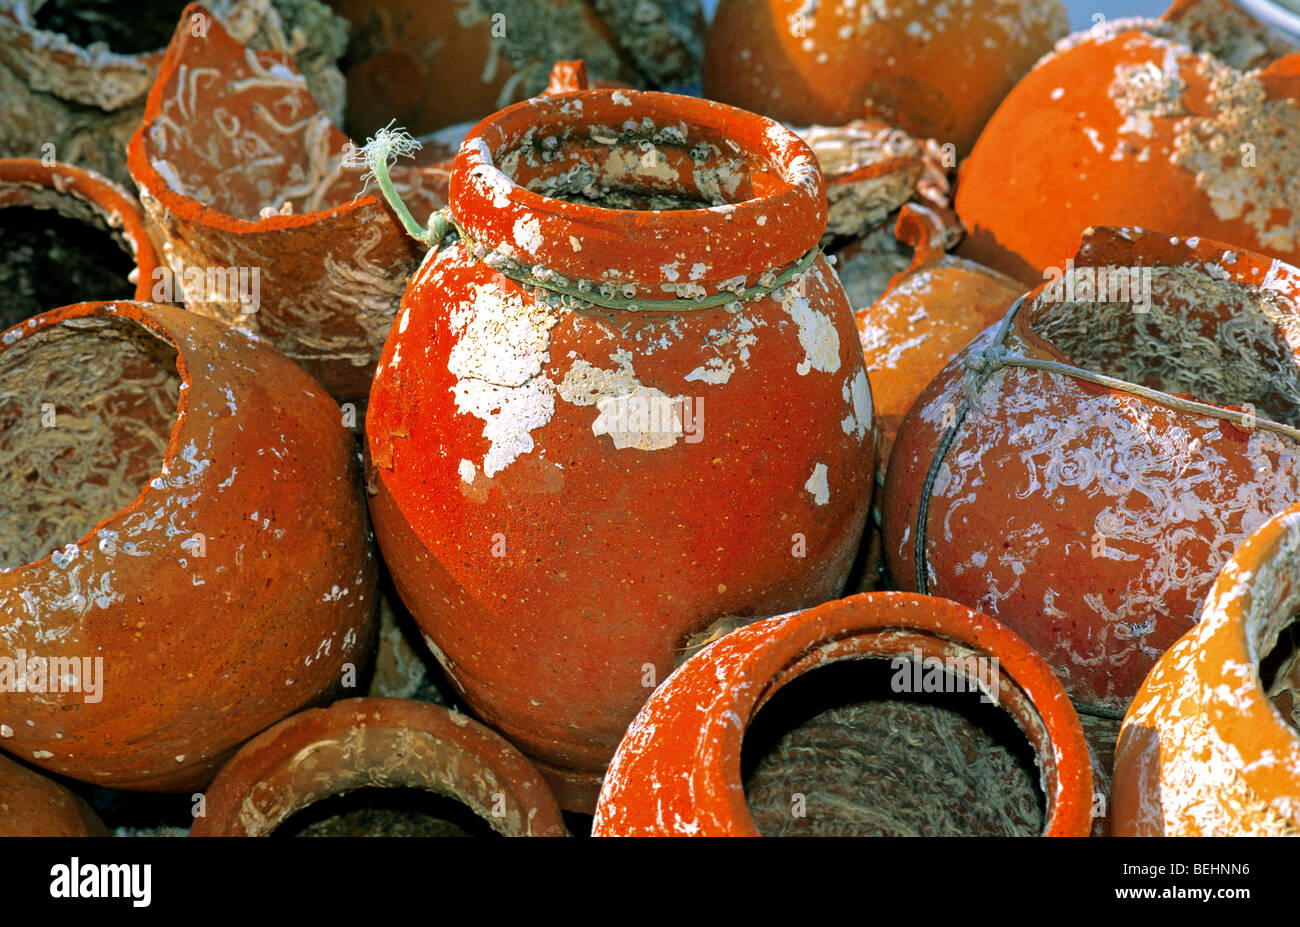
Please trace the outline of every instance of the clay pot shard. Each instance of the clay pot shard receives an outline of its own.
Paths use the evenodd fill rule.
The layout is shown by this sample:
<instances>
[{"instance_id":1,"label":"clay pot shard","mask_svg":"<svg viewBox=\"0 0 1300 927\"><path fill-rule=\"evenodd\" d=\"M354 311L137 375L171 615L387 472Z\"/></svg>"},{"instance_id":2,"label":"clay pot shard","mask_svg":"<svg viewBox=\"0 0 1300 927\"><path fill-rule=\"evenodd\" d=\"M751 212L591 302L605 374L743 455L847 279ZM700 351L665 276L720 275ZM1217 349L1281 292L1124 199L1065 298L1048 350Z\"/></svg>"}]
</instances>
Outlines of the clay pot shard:
<instances>
[{"instance_id":1,"label":"clay pot shard","mask_svg":"<svg viewBox=\"0 0 1300 927\"><path fill-rule=\"evenodd\" d=\"M261 335L310 372L336 399L364 406L375 362L395 313L407 277L424 255L374 196L363 196L363 170L349 163L350 142L319 109L285 54L252 52L239 44L214 19L202 36L183 26L190 16L205 14L203 6L188 6L151 90L143 123L131 139L127 161L168 270L151 294L155 301L183 301L188 309ZM420 168L394 168L394 179L421 221L444 202L446 173Z\"/></svg>"},{"instance_id":2,"label":"clay pot shard","mask_svg":"<svg viewBox=\"0 0 1300 927\"><path fill-rule=\"evenodd\" d=\"M1153 667L1125 715L1115 759L1113 821L1117 836L1271 836L1300 834L1300 731L1295 692L1300 688L1294 620L1300 605L1295 577L1300 569L1300 505L1274 516L1246 540L1221 569L1196 623Z\"/></svg>"},{"instance_id":3,"label":"clay pot shard","mask_svg":"<svg viewBox=\"0 0 1300 927\"><path fill-rule=\"evenodd\" d=\"M84 800L60 784L5 756L0 753L0 837L76 837L107 836L108 832L96 813Z\"/></svg>"},{"instance_id":4,"label":"clay pot shard","mask_svg":"<svg viewBox=\"0 0 1300 927\"><path fill-rule=\"evenodd\" d=\"M0 208L30 208L49 211L107 233L134 262L135 268L120 286L142 299L148 292L158 260L147 233L138 203L122 188L95 172L61 163L45 164L35 159L0 159ZM41 270L35 254L25 271L17 266L22 259L11 239L7 244L7 254L5 306L0 307L0 327L7 328L51 306L42 304L42 296L53 282ZM82 299L102 298L113 293L79 293Z\"/></svg>"},{"instance_id":5,"label":"clay pot shard","mask_svg":"<svg viewBox=\"0 0 1300 927\"><path fill-rule=\"evenodd\" d=\"M759 620L723 636L683 664L650 697L624 736L605 779L592 829L596 836L753 836L780 831L802 816L804 833L923 833L942 826L937 817L919 820L914 812L930 797L947 811L969 804L971 784L958 773L931 781L947 755L962 757L962 768L991 757L979 734L943 720L951 708L898 701L919 693L940 691L923 680L935 664L948 673L946 685L1009 716L1034 753L1035 775L1012 766L984 788L1007 795L1021 787L1043 789L1045 808L1027 813L1047 836L1087 836L1093 809L1091 766L1083 730L1057 679L1039 656L1007 627L951 601L903 593L883 592L855 596L798 613ZM795 713L799 726L756 764L750 762L749 739L759 733L762 709L819 674L888 669L890 697L835 705L815 715ZM777 782L777 812L770 814L763 787L772 765L799 766L794 778ZM923 729L948 735L925 759L926 773L916 761L913 736L923 737ZM858 754L878 778L863 784L854 765L843 761L846 740L865 752ZM880 765L886 755L898 768ZM922 722L909 731L907 719Z\"/></svg>"},{"instance_id":6,"label":"clay pot shard","mask_svg":"<svg viewBox=\"0 0 1300 927\"><path fill-rule=\"evenodd\" d=\"M960 172L955 203L967 233L958 253L1036 286L1046 268L1063 264L1086 227L1101 225L1159 229L1173 235L1211 238L1300 264L1300 55L1229 0L1181 0L1158 20L1120 20L1065 39L1022 80L1000 105Z\"/></svg>"},{"instance_id":7,"label":"clay pot shard","mask_svg":"<svg viewBox=\"0 0 1300 927\"><path fill-rule=\"evenodd\" d=\"M178 22L151 6L109 13L107 19L94 17L96 4L65 0L32 3L0 0L0 97L6 104L0 111L0 156L51 157L97 171L125 186L131 183L123 152L142 115L145 100L161 62L168 35ZM237 40L261 50L280 50L292 54L313 95L335 120L342 118L343 78L334 63L343 50L344 24L313 0L278 7L270 0L214 0L208 6ZM191 17L179 24L195 31L206 30L208 21ZM148 44L150 35L157 35L157 45Z\"/></svg>"},{"instance_id":8,"label":"clay pot shard","mask_svg":"<svg viewBox=\"0 0 1300 927\"><path fill-rule=\"evenodd\" d=\"M281 354L254 337L175 307L126 302L79 304L44 314L0 334L0 489L5 516L0 547L0 747L46 769L97 785L159 792L203 787L238 745L287 714L358 685L374 644L376 558L368 528L355 445L326 392Z\"/></svg>"},{"instance_id":9,"label":"clay pot shard","mask_svg":"<svg viewBox=\"0 0 1300 927\"><path fill-rule=\"evenodd\" d=\"M376 374L366 429L372 514L394 581L444 669L480 715L543 765L563 806L591 809L605 764L648 689L643 679L667 675L686 636L720 616L805 607L838 595L861 537L871 490L873 431L869 387L848 305L817 244L826 227L826 197L812 152L796 136L773 121L707 101L656 93L592 90L533 99L493 115L469 134L454 166L449 220L462 231L413 277ZM591 564L620 564L616 580Z\"/></svg>"},{"instance_id":10,"label":"clay pot shard","mask_svg":"<svg viewBox=\"0 0 1300 927\"><path fill-rule=\"evenodd\" d=\"M537 770L503 738L460 713L426 703L384 698L348 699L287 718L247 743L225 767L205 794L205 814L195 820L192 836L267 836L294 813L322 799L368 786L427 790L460 800L504 836L566 836L566 830L557 804Z\"/></svg>"},{"instance_id":11,"label":"clay pot shard","mask_svg":"<svg viewBox=\"0 0 1300 927\"><path fill-rule=\"evenodd\" d=\"M1070 265L1024 297L1008 320L978 337L925 388L900 426L889 463L883 499L883 530L890 575L901 586L951 597L1007 623L1041 652L1077 701L1102 713L1120 714L1158 656L1189 628L1217 572L1238 544L1300 492L1300 338L1300 272L1278 261L1219 243L1126 229L1093 229Z\"/></svg>"}]
</instances>

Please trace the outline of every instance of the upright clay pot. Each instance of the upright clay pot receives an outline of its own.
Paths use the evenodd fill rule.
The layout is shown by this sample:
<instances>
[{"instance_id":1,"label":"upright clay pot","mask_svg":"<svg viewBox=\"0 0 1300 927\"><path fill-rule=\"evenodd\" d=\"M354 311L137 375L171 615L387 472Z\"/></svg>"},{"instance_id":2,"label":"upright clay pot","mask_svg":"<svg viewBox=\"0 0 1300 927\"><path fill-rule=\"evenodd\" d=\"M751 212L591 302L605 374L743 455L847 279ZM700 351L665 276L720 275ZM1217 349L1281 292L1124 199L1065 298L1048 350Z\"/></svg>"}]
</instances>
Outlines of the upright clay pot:
<instances>
[{"instance_id":1,"label":"upright clay pot","mask_svg":"<svg viewBox=\"0 0 1300 927\"><path fill-rule=\"evenodd\" d=\"M1294 619L1300 604L1300 589L1294 580L1300 567L1300 505L1272 518L1243 543L1223 567L1194 628L1165 653L1147 677L1125 716L1115 760L1113 819L1117 836L1181 836L1300 835L1300 738L1296 693L1300 691Z\"/></svg>"},{"instance_id":2,"label":"upright clay pot","mask_svg":"<svg viewBox=\"0 0 1300 927\"><path fill-rule=\"evenodd\" d=\"M107 830L95 812L84 800L56 782L0 754L0 837L107 836Z\"/></svg>"},{"instance_id":3,"label":"upright clay pot","mask_svg":"<svg viewBox=\"0 0 1300 927\"><path fill-rule=\"evenodd\" d=\"M900 586L958 600L1011 626L1042 653L1078 702L1120 715L1153 663L1191 624L1218 571L1237 545L1270 517L1293 503L1300 488L1300 359L1296 353L1300 272L1278 261L1218 243L1122 229L1091 230L1067 270L1025 296L1005 322L978 337L925 388L900 427L890 459L883 498L883 531L890 576Z\"/></svg>"},{"instance_id":4,"label":"upright clay pot","mask_svg":"<svg viewBox=\"0 0 1300 927\"><path fill-rule=\"evenodd\" d=\"M137 126L171 31L179 24L173 17L180 5L136 4L110 11L101 4L64 0L44 0L38 3L0 0L0 100L0 157L53 157L102 173L122 185L130 184L123 150ZM258 49L291 53L315 98L337 119L342 117L343 79L334 62L343 51L345 23L331 20L328 8L312 0L277 5L271 0L212 0L210 8L238 40ZM180 24L195 31L206 29L207 22L189 16Z\"/></svg>"},{"instance_id":5,"label":"upright clay pot","mask_svg":"<svg viewBox=\"0 0 1300 927\"><path fill-rule=\"evenodd\" d=\"M1159 19L1109 22L1065 40L1019 83L998 108L961 170L954 205L968 232L958 253L1037 286L1046 267L1063 264L1086 227L1104 225L1159 229L1174 235L1212 238L1300 264L1300 56L1229 0L1179 0Z\"/></svg>"},{"instance_id":6,"label":"upright clay pot","mask_svg":"<svg viewBox=\"0 0 1300 927\"><path fill-rule=\"evenodd\" d=\"M206 15L204 8L191 3L169 47L128 152L128 164L169 272L151 293L153 301L183 302L188 309L261 335L302 366L337 399L364 406L374 365L397 308L406 277L417 267L424 250L406 236L378 198L364 195L361 167L348 165L349 140L321 112L285 54L246 50L214 19L200 36L184 26L190 16ZM394 182L413 200L420 219L445 202L445 174L418 168L395 169Z\"/></svg>"},{"instance_id":7,"label":"upright clay pot","mask_svg":"<svg viewBox=\"0 0 1300 927\"><path fill-rule=\"evenodd\" d=\"M878 0L854 3L850 0L810 3L803 0L720 0L707 37L702 84L706 96L799 125L818 123L835 126L866 115L883 119L916 136L954 145L958 153L967 153L1003 97L1068 28L1065 10L1059 0L978 0L927 4L926 0Z\"/></svg>"},{"instance_id":8,"label":"upright clay pot","mask_svg":"<svg viewBox=\"0 0 1300 927\"><path fill-rule=\"evenodd\" d=\"M1033 749L1046 800L1044 836L1087 836L1093 800L1089 754L1080 723L1061 686L1045 663L1023 640L996 621L950 601L904 593L884 592L855 596L795 614L764 619L729 633L687 661L653 693L627 731L606 776L593 826L594 836L759 836L742 778L742 746L760 710L785 686L808 673L843 661L884 660L908 666L917 659L966 670L965 682L1010 714ZM828 769L806 771L790 781L790 790L807 799L804 814L824 816L829 827L843 811L820 806L808 792L816 780L835 773L836 753L827 754ZM878 701L859 716L858 731L868 729L885 709ZM841 794L839 804L877 800L882 790L863 795ZM965 794L950 796L948 805L962 805ZM998 666L997 674L980 672L980 666ZM911 785L926 776L912 769Z\"/></svg>"},{"instance_id":9,"label":"upright clay pot","mask_svg":"<svg viewBox=\"0 0 1300 927\"><path fill-rule=\"evenodd\" d=\"M295 813L325 798L372 786L428 790L463 802L504 836L566 836L560 811L544 780L524 756L501 737L462 714L428 703L385 698L359 698L340 701L326 708L313 709L285 719L246 744L222 770L205 794L204 811L192 827L192 836L268 836Z\"/></svg>"},{"instance_id":10,"label":"upright clay pot","mask_svg":"<svg viewBox=\"0 0 1300 927\"><path fill-rule=\"evenodd\" d=\"M140 298L146 298L158 260L148 236L138 203L123 189L96 172L60 163L45 164L36 159L0 159L0 210L11 208L29 208L48 211L59 216L81 222L108 235L129 257L135 266L129 278L119 281L119 288ZM0 273L8 284L0 298L0 325L6 328L49 307L42 304L42 294L64 283L39 264L36 254L26 270L17 266L22 257L16 253L14 242L0 237L7 247L7 265ZM112 297L114 293L78 293L84 299Z\"/></svg>"},{"instance_id":11,"label":"upright clay pot","mask_svg":"<svg viewBox=\"0 0 1300 927\"><path fill-rule=\"evenodd\" d=\"M871 489L874 437L869 386L844 293L817 247L827 219L821 176L808 146L775 122L719 104L667 94L592 90L529 100L486 119L469 135L453 167L451 215L462 237L430 255L412 280L377 371L366 428L372 517L397 587L448 675L482 717L544 766L564 807L591 809L606 762L656 677L666 676L685 637L722 615L769 613L823 602L840 592L861 534Z\"/></svg>"},{"instance_id":12,"label":"upright clay pot","mask_svg":"<svg viewBox=\"0 0 1300 927\"><path fill-rule=\"evenodd\" d=\"M297 367L262 341L177 308L125 302L76 304L39 316L0 335L0 508L6 512L0 543L0 748L44 768L101 786L162 791L203 787L238 745L289 713L333 696L362 674L373 643L376 561L367 522L355 445L329 396Z\"/></svg>"}]
</instances>

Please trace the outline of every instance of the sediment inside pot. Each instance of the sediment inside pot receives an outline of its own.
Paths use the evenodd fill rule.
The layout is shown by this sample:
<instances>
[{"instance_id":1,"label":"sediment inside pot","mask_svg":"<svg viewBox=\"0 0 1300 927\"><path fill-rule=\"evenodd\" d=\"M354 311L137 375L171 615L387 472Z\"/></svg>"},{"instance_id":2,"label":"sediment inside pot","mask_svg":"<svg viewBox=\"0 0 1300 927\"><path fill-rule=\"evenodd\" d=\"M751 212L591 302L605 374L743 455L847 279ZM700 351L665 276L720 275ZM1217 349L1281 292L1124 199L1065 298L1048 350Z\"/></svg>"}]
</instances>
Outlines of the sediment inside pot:
<instances>
[{"instance_id":1,"label":"sediment inside pot","mask_svg":"<svg viewBox=\"0 0 1300 927\"><path fill-rule=\"evenodd\" d=\"M501 835L470 808L452 798L419 789L364 788L344 794L326 797L298 811L277 826L270 836L281 837L345 836L352 837L496 837Z\"/></svg>"},{"instance_id":2,"label":"sediment inside pot","mask_svg":"<svg viewBox=\"0 0 1300 927\"><path fill-rule=\"evenodd\" d=\"M165 450L177 417L181 378L176 369L177 350L131 320L113 317L78 318L27 334L0 350L0 510L7 514L0 526L0 568L10 568L36 561L81 541L95 525L133 502L162 468Z\"/></svg>"},{"instance_id":3,"label":"sediment inside pot","mask_svg":"<svg viewBox=\"0 0 1300 927\"><path fill-rule=\"evenodd\" d=\"M84 215L65 215L50 209L27 207L0 208L0 327L0 331L49 309L88 300L130 299L135 289L127 278L135 267L134 258L122 238L111 233L99 216L87 207ZM71 203L71 198L56 194Z\"/></svg>"},{"instance_id":4,"label":"sediment inside pot","mask_svg":"<svg viewBox=\"0 0 1300 927\"><path fill-rule=\"evenodd\" d=\"M756 187L767 181L764 168L750 160L743 152L729 152L718 140L703 136L693 137L685 124L656 127L648 118L618 126L580 126L555 133L531 130L516 144L494 155L498 169L516 184L546 197L599 208L664 211L697 209L733 204L754 197Z\"/></svg>"},{"instance_id":5,"label":"sediment inside pot","mask_svg":"<svg viewBox=\"0 0 1300 927\"><path fill-rule=\"evenodd\" d=\"M170 40L186 4L185 0L136 0L127 7L118 0L44 0L35 11L32 24L38 29L62 34L79 47L87 48L100 42L113 52L126 55L147 53L164 49Z\"/></svg>"},{"instance_id":6,"label":"sediment inside pot","mask_svg":"<svg viewBox=\"0 0 1300 927\"><path fill-rule=\"evenodd\" d=\"M1284 721L1300 732L1300 625L1300 586L1294 579L1300 572L1300 527L1294 521L1276 549L1253 573L1241 580L1249 584L1250 604L1245 616L1248 650L1256 665L1261 687Z\"/></svg>"},{"instance_id":7,"label":"sediment inside pot","mask_svg":"<svg viewBox=\"0 0 1300 927\"><path fill-rule=\"evenodd\" d=\"M1034 750L1005 708L984 698L959 672L935 671L931 678L948 691L899 692L899 682L916 682L915 661L872 658L838 662L809 672L788 683L765 704L745 733L741 763L746 799L756 827L765 836L1037 835L1044 831L1047 810ZM924 661L919 679L927 679Z\"/></svg>"},{"instance_id":8,"label":"sediment inside pot","mask_svg":"<svg viewBox=\"0 0 1300 927\"><path fill-rule=\"evenodd\" d=\"M1035 334L1051 343L1076 366L1169 393L1224 406L1253 406L1258 416L1300 426L1300 363L1294 346L1300 346L1300 315L1274 292L1219 279L1188 267L1074 268L1060 280L1059 293L1069 293L1071 286L1080 297L1070 300L1054 298L1048 290L1032 306L1031 325ZM1095 298L1105 285L1105 299Z\"/></svg>"}]
</instances>

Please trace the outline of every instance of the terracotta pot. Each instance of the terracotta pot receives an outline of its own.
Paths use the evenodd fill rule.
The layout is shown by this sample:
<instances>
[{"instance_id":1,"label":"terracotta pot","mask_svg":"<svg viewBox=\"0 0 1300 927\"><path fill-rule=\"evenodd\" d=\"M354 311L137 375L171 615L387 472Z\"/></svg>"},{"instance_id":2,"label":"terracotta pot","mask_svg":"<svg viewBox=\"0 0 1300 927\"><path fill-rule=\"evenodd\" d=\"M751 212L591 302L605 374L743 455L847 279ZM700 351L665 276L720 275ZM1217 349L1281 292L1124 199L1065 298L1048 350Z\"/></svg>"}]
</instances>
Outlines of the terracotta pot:
<instances>
[{"instance_id":1,"label":"terracotta pot","mask_svg":"<svg viewBox=\"0 0 1300 927\"><path fill-rule=\"evenodd\" d=\"M868 383L843 291L815 247L826 226L825 194L810 150L772 121L707 101L663 94L593 90L520 103L482 122L467 139L453 168L451 211L469 239L441 249L413 278L377 371L367 426L372 515L396 585L450 677L485 720L547 766L562 806L591 809L604 765L648 691L643 678L667 672L684 637L720 616L806 607L838 594L860 538L871 488L873 433ZM552 286L581 283L577 300L519 284L521 264L502 261L511 253ZM527 139L555 134L558 156L531 164L521 157ZM543 194L628 206L653 205L660 210L599 208ZM579 198L562 186L565 178L576 181Z\"/></svg>"},{"instance_id":2,"label":"terracotta pot","mask_svg":"<svg viewBox=\"0 0 1300 927\"><path fill-rule=\"evenodd\" d=\"M50 779L0 754L0 837L107 836L107 830L93 809L77 795Z\"/></svg>"},{"instance_id":3,"label":"terracotta pot","mask_svg":"<svg viewBox=\"0 0 1300 927\"><path fill-rule=\"evenodd\" d=\"M795 614L761 620L724 636L681 666L651 697L626 733L607 775L594 821L594 835L634 835L759 836L742 781L742 746L760 710L784 687L804 674L844 661L884 659L910 667L919 652L924 665L933 660L956 667L998 666L997 674L966 671L965 679L1012 716L1033 749L1046 793L1045 836L1086 836L1089 830L1092 794L1088 751L1079 722L1053 673L1023 640L995 621L949 601L916 595L886 592L855 596ZM791 782L791 789L810 788L815 777L836 772L833 752L820 770L813 768ZM863 731L886 711L887 703L869 702L857 725ZM809 798L808 816L828 815ZM926 777L912 770L911 785Z\"/></svg>"},{"instance_id":4,"label":"terracotta pot","mask_svg":"<svg viewBox=\"0 0 1300 927\"><path fill-rule=\"evenodd\" d=\"M0 472L8 517L0 546L0 746L34 764L100 786L162 791L202 787L239 744L285 715L333 695L362 674L373 645L376 561L366 522L355 447L328 395L297 367L261 341L177 308L127 302L78 304L41 315L0 335L0 379L7 395L0 409Z\"/></svg>"},{"instance_id":5,"label":"terracotta pot","mask_svg":"<svg viewBox=\"0 0 1300 927\"><path fill-rule=\"evenodd\" d=\"M968 231L959 253L1036 285L1046 267L1063 264L1088 226L1105 225L1161 229L1174 235L1209 237L1300 264L1300 57L1229 0L1179 0L1160 20L1121 20L1069 38L1029 73L999 107L960 173L955 207Z\"/></svg>"},{"instance_id":6,"label":"terracotta pot","mask_svg":"<svg viewBox=\"0 0 1300 927\"><path fill-rule=\"evenodd\" d=\"M890 0L869 4L808 4L800 0L720 0L708 34L703 69L704 95L799 125L817 123L836 125L864 116L876 116L917 136L955 145L959 154L968 151L1004 96L1068 28L1064 7L1056 0L976 0L972 2L927 5L925 0Z\"/></svg>"},{"instance_id":7,"label":"terracotta pot","mask_svg":"<svg viewBox=\"0 0 1300 927\"><path fill-rule=\"evenodd\" d=\"M909 202L899 216L893 238L913 254L908 265L889 280L887 289L878 295L878 278L891 267L870 239L862 239L837 253L836 269L853 309L872 389L877 426L876 487L883 486L888 459L902 419L923 389L956 353L983 329L999 320L1023 289L1016 281L988 268L946 253L951 214ZM888 582L878 521L872 521L864 548L865 559L859 592L882 587Z\"/></svg>"},{"instance_id":8,"label":"terracotta pot","mask_svg":"<svg viewBox=\"0 0 1300 927\"><path fill-rule=\"evenodd\" d=\"M157 260L136 201L120 187L97 173L61 163L44 164L34 159L0 159L0 208L28 208L52 211L62 217L80 222L105 233L128 255L135 265L129 279L122 279L120 289L141 299L148 293ZM6 305L0 312L0 324L9 327L48 307L41 304L40 296L53 280L23 280L19 287L6 287ZM5 273L14 272L16 259L14 242L10 241L7 245L9 265ZM78 294L84 299L111 297L113 293L94 292ZM14 292L27 290L29 284L34 292Z\"/></svg>"},{"instance_id":9,"label":"terracotta pot","mask_svg":"<svg viewBox=\"0 0 1300 927\"><path fill-rule=\"evenodd\" d=\"M1300 565L1300 506L1294 506L1270 520L1247 539L1222 568L1195 627L1170 648L1151 670L1125 716L1115 760L1114 823L1116 834L1127 836L1300 835L1300 747L1295 694L1300 689L1293 621L1298 602L1294 578Z\"/></svg>"},{"instance_id":10,"label":"terracotta pot","mask_svg":"<svg viewBox=\"0 0 1300 927\"><path fill-rule=\"evenodd\" d=\"M436 705L388 698L356 698L300 713L284 720L246 744L224 768L205 794L204 815L196 818L192 836L267 836L294 813L324 798L370 786L427 790L458 799L505 836L566 836L559 808L541 776L515 748L491 731L463 715Z\"/></svg>"},{"instance_id":11,"label":"terracotta pot","mask_svg":"<svg viewBox=\"0 0 1300 927\"><path fill-rule=\"evenodd\" d=\"M679 90L698 83L704 31L703 11L698 0L597 0L591 3L580 0L499 0L490 4L469 0L331 0L331 5L353 23L347 69L348 129L357 136L368 135L393 120L418 135L464 120L477 121L486 114L544 91L553 63L568 59L585 58L595 80Z\"/></svg>"},{"instance_id":12,"label":"terracotta pot","mask_svg":"<svg viewBox=\"0 0 1300 927\"><path fill-rule=\"evenodd\" d=\"M1007 623L1042 653L1077 700L1102 712L1121 713L1155 659L1189 627L1215 575L1234 548L1266 519L1295 500L1300 483L1295 396L1300 395L1300 364L1286 334L1298 324L1295 305L1300 276L1288 265L1217 243L1121 229L1090 231L1063 280L1044 284L1024 297L999 352L992 328L951 361L922 393L899 429L888 468L883 501L883 526L890 576L902 586L954 598ZM1106 274L1106 301L1077 289ZM1181 398L1140 396L1123 383L1138 383ZM1055 370L1000 364L1005 356L1032 364L1065 364ZM1265 420L1281 420L1281 433Z\"/></svg>"},{"instance_id":13,"label":"terracotta pot","mask_svg":"<svg viewBox=\"0 0 1300 927\"><path fill-rule=\"evenodd\" d=\"M405 278L416 268L424 250L405 235L387 208L372 196L362 196L362 168L343 165L350 141L321 113L283 53L250 53L213 20L205 36L180 27L163 62L146 107L144 121L131 140L127 159L151 227L170 270L150 294L155 301L183 301L188 309L261 335L310 372L337 399L363 408L376 359L397 308ZM400 167L393 175L420 220L444 202L445 173ZM191 3L181 22L206 11Z\"/></svg>"},{"instance_id":14,"label":"terracotta pot","mask_svg":"<svg viewBox=\"0 0 1300 927\"><path fill-rule=\"evenodd\" d=\"M0 156L55 158L100 172L122 185L130 184L123 150L141 120L145 99L162 59L167 36L178 23L167 14L138 6L105 23L84 15L83 5L53 0L35 3L0 0L0 97L6 101L0 112ZM334 62L342 51L342 24L328 21L328 10L320 4L298 2L294 21L287 21L270 0L214 0L209 6L238 40L260 49L292 53L317 100L338 119L342 113L343 79ZM104 42L100 32L116 28L118 41ZM183 25L201 30L206 24L185 19ZM140 48L142 38L147 46L149 35L157 35L157 45Z\"/></svg>"}]
</instances>

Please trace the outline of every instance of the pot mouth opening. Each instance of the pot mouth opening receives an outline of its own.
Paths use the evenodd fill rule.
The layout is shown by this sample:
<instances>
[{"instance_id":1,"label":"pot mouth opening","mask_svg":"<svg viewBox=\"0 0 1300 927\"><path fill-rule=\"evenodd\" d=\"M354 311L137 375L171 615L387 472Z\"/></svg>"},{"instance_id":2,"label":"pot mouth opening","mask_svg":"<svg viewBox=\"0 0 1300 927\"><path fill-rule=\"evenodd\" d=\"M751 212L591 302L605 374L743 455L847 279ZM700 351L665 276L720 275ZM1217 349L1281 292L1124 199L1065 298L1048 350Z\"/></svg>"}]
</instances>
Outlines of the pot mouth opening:
<instances>
[{"instance_id":1,"label":"pot mouth opening","mask_svg":"<svg viewBox=\"0 0 1300 927\"><path fill-rule=\"evenodd\" d=\"M85 201L50 190L33 191L29 198L33 204L0 208L0 252L5 256L0 266L0 332L44 312L48 307L69 305L89 300L118 299L131 300L136 288L128 278L137 267L134 253L124 237L109 225L103 215Z\"/></svg>"},{"instance_id":2,"label":"pot mouth opening","mask_svg":"<svg viewBox=\"0 0 1300 927\"><path fill-rule=\"evenodd\" d=\"M742 736L741 775L746 802L756 828L765 836L826 835L849 836L1033 836L1045 832L1051 810L1042 758L1047 735L1027 696L1004 676L998 680L997 661L949 640L939 650L927 648L843 659L817 667L790 680L759 708ZM1022 717L1029 717L1036 734L1026 735Z\"/></svg>"},{"instance_id":3,"label":"pot mouth opening","mask_svg":"<svg viewBox=\"0 0 1300 927\"><path fill-rule=\"evenodd\" d=\"M1038 290L1028 316L1030 330L1075 366L1174 395L1248 412L1295 427L1300 425L1300 317L1281 295L1271 290L1217 278L1197 269L1179 266L1071 266Z\"/></svg>"},{"instance_id":4,"label":"pot mouth opening","mask_svg":"<svg viewBox=\"0 0 1300 927\"><path fill-rule=\"evenodd\" d=\"M169 43L188 0L137 0L131 6L129 16L122 15L122 5L111 0L38 0L29 20L32 28L61 35L74 45L86 49L98 44L105 46L113 53L124 56L144 55L163 51Z\"/></svg>"},{"instance_id":5,"label":"pot mouth opening","mask_svg":"<svg viewBox=\"0 0 1300 927\"><path fill-rule=\"evenodd\" d=\"M811 149L793 132L766 118L710 101L655 92L589 90L553 95L519 103L479 123L468 135L452 168L450 208L459 226L486 248L578 278L609 282L700 282L759 275L790 266L817 246L826 225L826 202L821 173Z\"/></svg>"},{"instance_id":6,"label":"pot mouth opening","mask_svg":"<svg viewBox=\"0 0 1300 927\"><path fill-rule=\"evenodd\" d=\"M7 333L0 351L0 381L7 387L0 401L0 509L8 514L0 530L0 571L51 558L60 566L72 561L95 527L133 504L165 469L166 451L179 416L182 385L178 348L144 325L122 316L94 315L68 318L30 331L36 320ZM119 541L101 529L99 546Z\"/></svg>"},{"instance_id":7,"label":"pot mouth opening","mask_svg":"<svg viewBox=\"0 0 1300 927\"><path fill-rule=\"evenodd\" d=\"M325 795L294 806L293 810L275 822L268 836L285 837L345 836L350 837L498 837L503 836L489 822L456 797L416 787L394 787L364 786L350 791Z\"/></svg>"},{"instance_id":8,"label":"pot mouth opening","mask_svg":"<svg viewBox=\"0 0 1300 927\"><path fill-rule=\"evenodd\" d=\"M1260 692L1284 724L1289 739L1300 748L1300 584L1293 578L1300 574L1300 515L1285 516L1285 526L1278 543L1249 578L1250 600L1244 619L1247 656L1253 665Z\"/></svg>"}]
</instances>

